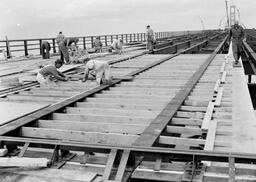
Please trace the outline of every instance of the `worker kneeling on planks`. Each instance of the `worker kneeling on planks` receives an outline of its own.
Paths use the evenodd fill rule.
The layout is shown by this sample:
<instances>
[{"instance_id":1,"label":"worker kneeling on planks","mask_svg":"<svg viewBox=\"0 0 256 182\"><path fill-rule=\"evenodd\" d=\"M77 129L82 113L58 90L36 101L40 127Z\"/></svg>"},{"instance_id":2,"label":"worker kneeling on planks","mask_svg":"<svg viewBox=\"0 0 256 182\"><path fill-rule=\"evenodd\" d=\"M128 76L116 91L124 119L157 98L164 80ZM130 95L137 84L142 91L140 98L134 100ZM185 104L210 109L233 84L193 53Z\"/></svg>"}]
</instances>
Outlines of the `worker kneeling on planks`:
<instances>
[{"instance_id":1,"label":"worker kneeling on planks","mask_svg":"<svg viewBox=\"0 0 256 182\"><path fill-rule=\"evenodd\" d=\"M112 43L108 50L108 52L112 52L112 50L115 50L116 53L121 54L122 54L123 50L123 46L122 48L123 44L123 40L121 39L115 39Z\"/></svg>"},{"instance_id":2,"label":"worker kneeling on planks","mask_svg":"<svg viewBox=\"0 0 256 182\"><path fill-rule=\"evenodd\" d=\"M55 80L67 81L67 79L64 74L58 71L57 69L61 67L63 65L63 61L59 59L57 59L54 65L47 65L45 66L38 72L36 80L41 84L45 85L46 84L52 83Z\"/></svg>"},{"instance_id":3,"label":"worker kneeling on planks","mask_svg":"<svg viewBox=\"0 0 256 182\"><path fill-rule=\"evenodd\" d=\"M89 74L94 77L96 78L96 81L98 85L102 84L106 85L107 84L111 84L112 82L112 77L110 71L110 67L108 63L106 62L101 61L97 60L91 60L87 62L85 68L85 76L83 80L84 83L88 78L89 76Z\"/></svg>"}]
</instances>

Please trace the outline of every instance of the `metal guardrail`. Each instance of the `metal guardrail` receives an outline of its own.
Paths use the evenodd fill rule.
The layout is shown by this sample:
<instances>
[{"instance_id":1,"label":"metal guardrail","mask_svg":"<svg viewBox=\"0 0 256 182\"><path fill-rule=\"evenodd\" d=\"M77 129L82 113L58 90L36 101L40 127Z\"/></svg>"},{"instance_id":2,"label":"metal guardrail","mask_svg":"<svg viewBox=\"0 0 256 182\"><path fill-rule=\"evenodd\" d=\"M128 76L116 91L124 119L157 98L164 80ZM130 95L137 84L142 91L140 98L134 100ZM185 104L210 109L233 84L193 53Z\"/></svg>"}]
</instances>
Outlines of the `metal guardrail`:
<instances>
[{"instance_id":1,"label":"metal guardrail","mask_svg":"<svg viewBox=\"0 0 256 182\"><path fill-rule=\"evenodd\" d=\"M58 52L57 51L57 44L55 38L38 38L34 39L25 39L7 40L9 41L4 40L0 40L0 49L4 49L7 53L8 58L13 52L13 54L18 53L22 55L28 56L33 51L39 51L35 54L41 54L41 45L42 41L47 40L50 44L52 49L50 50L54 53ZM77 36L79 39L78 45L82 47L84 49L91 48L93 47L93 43L96 37L100 37L100 39L105 47L111 44L114 39L119 38L123 39L124 43L137 42L141 42L146 40L146 34L144 33L133 33L131 34L122 34L108 35L86 36ZM161 39L169 37L199 33L202 31L181 31L173 32L169 31L171 32L155 32L155 36L157 39ZM9 42L9 47L8 45Z\"/></svg>"}]
</instances>

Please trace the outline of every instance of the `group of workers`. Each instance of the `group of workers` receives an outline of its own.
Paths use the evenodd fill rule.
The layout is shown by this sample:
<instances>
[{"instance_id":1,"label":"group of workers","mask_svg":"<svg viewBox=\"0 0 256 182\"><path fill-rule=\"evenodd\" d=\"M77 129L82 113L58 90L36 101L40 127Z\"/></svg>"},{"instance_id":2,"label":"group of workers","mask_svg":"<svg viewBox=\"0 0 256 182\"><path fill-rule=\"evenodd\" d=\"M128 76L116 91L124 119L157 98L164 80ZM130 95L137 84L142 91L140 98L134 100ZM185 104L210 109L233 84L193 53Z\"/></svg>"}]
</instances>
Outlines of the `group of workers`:
<instances>
[{"instance_id":1,"label":"group of workers","mask_svg":"<svg viewBox=\"0 0 256 182\"><path fill-rule=\"evenodd\" d=\"M56 60L54 65L48 65L42 68L38 73L37 77L37 81L42 84L47 84L55 80L68 81L67 77L56 69L60 68L64 63L69 64L70 62L69 47L74 44L75 47L78 47L77 44L79 40L78 38L67 38L60 32L56 39L56 41L59 47L60 59ZM97 60L92 60L88 59L84 62L86 62L84 74L84 79L81 81L87 81L90 77L95 79L98 85L105 84L111 84L112 78L110 71L110 66L105 62ZM234 64L238 64L242 49L242 42L245 36L244 31L237 21L233 25L230 30L230 38L232 42L232 46L233 54L235 60ZM153 51L153 46L156 40L154 32L148 24L146 35L146 47L149 51ZM112 43L108 48L108 52L112 52L114 49L118 54L122 54L122 45L123 43L122 39L115 39ZM46 41L42 41L42 49L43 58L49 58L50 44ZM102 47L103 45L100 39L101 38L97 36L93 44L95 49L96 53L102 52Z\"/></svg>"}]
</instances>

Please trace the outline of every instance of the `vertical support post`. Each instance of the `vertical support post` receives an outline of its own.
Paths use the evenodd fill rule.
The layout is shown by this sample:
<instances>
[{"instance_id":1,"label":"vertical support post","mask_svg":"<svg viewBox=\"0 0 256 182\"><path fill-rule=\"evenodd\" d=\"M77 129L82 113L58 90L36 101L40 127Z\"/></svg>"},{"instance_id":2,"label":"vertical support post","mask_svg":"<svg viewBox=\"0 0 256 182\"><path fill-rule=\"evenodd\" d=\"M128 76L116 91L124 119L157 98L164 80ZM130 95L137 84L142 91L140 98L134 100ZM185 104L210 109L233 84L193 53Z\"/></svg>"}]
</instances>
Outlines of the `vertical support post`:
<instances>
[{"instance_id":1,"label":"vertical support post","mask_svg":"<svg viewBox=\"0 0 256 182\"><path fill-rule=\"evenodd\" d=\"M42 48L41 50L42 41L43 40L39 39L39 45L40 55L42 55Z\"/></svg>"},{"instance_id":2,"label":"vertical support post","mask_svg":"<svg viewBox=\"0 0 256 182\"><path fill-rule=\"evenodd\" d=\"M123 33L121 36L122 41L124 37L123 38Z\"/></svg>"},{"instance_id":3,"label":"vertical support post","mask_svg":"<svg viewBox=\"0 0 256 182\"><path fill-rule=\"evenodd\" d=\"M108 45L107 40L107 36L105 34L105 46L107 46Z\"/></svg>"},{"instance_id":4,"label":"vertical support post","mask_svg":"<svg viewBox=\"0 0 256 182\"><path fill-rule=\"evenodd\" d=\"M52 39L53 47L53 52L56 53L56 48L55 39Z\"/></svg>"},{"instance_id":5,"label":"vertical support post","mask_svg":"<svg viewBox=\"0 0 256 182\"><path fill-rule=\"evenodd\" d=\"M132 42L132 34L130 34L130 42Z\"/></svg>"},{"instance_id":6,"label":"vertical support post","mask_svg":"<svg viewBox=\"0 0 256 182\"><path fill-rule=\"evenodd\" d=\"M252 77L252 75L248 75L248 83L251 83Z\"/></svg>"},{"instance_id":7,"label":"vertical support post","mask_svg":"<svg viewBox=\"0 0 256 182\"><path fill-rule=\"evenodd\" d=\"M86 39L87 38L83 37L83 49L86 49Z\"/></svg>"},{"instance_id":8,"label":"vertical support post","mask_svg":"<svg viewBox=\"0 0 256 182\"><path fill-rule=\"evenodd\" d=\"M139 41L139 34L137 34L137 41Z\"/></svg>"},{"instance_id":9,"label":"vertical support post","mask_svg":"<svg viewBox=\"0 0 256 182\"><path fill-rule=\"evenodd\" d=\"M235 182L235 158L233 157L229 157L229 182Z\"/></svg>"},{"instance_id":10,"label":"vertical support post","mask_svg":"<svg viewBox=\"0 0 256 182\"><path fill-rule=\"evenodd\" d=\"M93 36L91 36L91 48L93 48Z\"/></svg>"},{"instance_id":11,"label":"vertical support post","mask_svg":"<svg viewBox=\"0 0 256 182\"><path fill-rule=\"evenodd\" d=\"M113 41L113 36L111 34L111 44Z\"/></svg>"},{"instance_id":12,"label":"vertical support post","mask_svg":"<svg viewBox=\"0 0 256 182\"><path fill-rule=\"evenodd\" d=\"M25 56L28 56L28 49L27 44L27 40L24 40L24 48ZM40 48L41 50L41 46L40 44Z\"/></svg>"},{"instance_id":13,"label":"vertical support post","mask_svg":"<svg viewBox=\"0 0 256 182\"><path fill-rule=\"evenodd\" d=\"M126 40L126 44L128 41L128 36L129 35L125 34Z\"/></svg>"}]
</instances>

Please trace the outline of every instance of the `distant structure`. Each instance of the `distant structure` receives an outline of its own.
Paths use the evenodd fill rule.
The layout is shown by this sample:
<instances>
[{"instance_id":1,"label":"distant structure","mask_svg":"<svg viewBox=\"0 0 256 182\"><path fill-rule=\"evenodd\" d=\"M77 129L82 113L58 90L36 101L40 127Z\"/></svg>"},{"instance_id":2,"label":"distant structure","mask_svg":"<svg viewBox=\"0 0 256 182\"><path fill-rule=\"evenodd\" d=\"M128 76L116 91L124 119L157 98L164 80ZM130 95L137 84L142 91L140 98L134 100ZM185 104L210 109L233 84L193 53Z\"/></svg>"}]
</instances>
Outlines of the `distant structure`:
<instances>
[{"instance_id":1,"label":"distant structure","mask_svg":"<svg viewBox=\"0 0 256 182\"><path fill-rule=\"evenodd\" d=\"M230 26L234 25L236 20L236 6L235 5L231 5L230 8Z\"/></svg>"}]
</instances>

